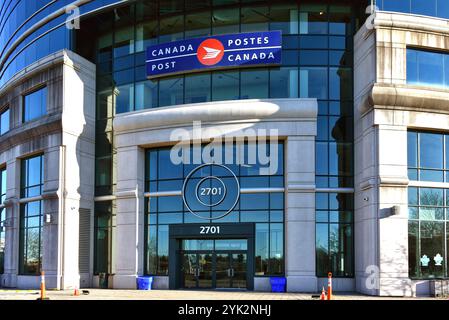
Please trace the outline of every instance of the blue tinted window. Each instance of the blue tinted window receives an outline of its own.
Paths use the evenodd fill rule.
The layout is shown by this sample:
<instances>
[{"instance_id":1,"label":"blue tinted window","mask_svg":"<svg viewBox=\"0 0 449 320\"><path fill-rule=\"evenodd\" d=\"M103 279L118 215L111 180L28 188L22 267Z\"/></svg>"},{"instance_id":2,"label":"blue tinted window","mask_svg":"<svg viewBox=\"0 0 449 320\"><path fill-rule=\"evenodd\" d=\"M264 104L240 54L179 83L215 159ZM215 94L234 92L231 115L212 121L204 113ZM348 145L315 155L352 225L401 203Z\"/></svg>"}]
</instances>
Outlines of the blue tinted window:
<instances>
[{"instance_id":1,"label":"blue tinted window","mask_svg":"<svg viewBox=\"0 0 449 320\"><path fill-rule=\"evenodd\" d=\"M410 0L383 0L383 7L382 9L386 11L405 12L410 12Z\"/></svg>"},{"instance_id":2,"label":"blue tinted window","mask_svg":"<svg viewBox=\"0 0 449 320\"><path fill-rule=\"evenodd\" d=\"M438 15L437 14L437 7L436 0L411 0L411 13L423 15L434 16Z\"/></svg>"},{"instance_id":3,"label":"blue tinted window","mask_svg":"<svg viewBox=\"0 0 449 320\"><path fill-rule=\"evenodd\" d=\"M10 111L8 107L7 109L3 110L0 115L0 135L2 135L9 131L10 125Z\"/></svg>"},{"instance_id":4,"label":"blue tinted window","mask_svg":"<svg viewBox=\"0 0 449 320\"><path fill-rule=\"evenodd\" d=\"M328 99L328 85L327 87L328 73L327 68L317 67L300 67L300 98L307 98Z\"/></svg>"},{"instance_id":5,"label":"blue tinted window","mask_svg":"<svg viewBox=\"0 0 449 320\"><path fill-rule=\"evenodd\" d=\"M23 118L23 123L40 117L46 114L47 94L47 88L45 87L29 94L24 97Z\"/></svg>"},{"instance_id":6,"label":"blue tinted window","mask_svg":"<svg viewBox=\"0 0 449 320\"><path fill-rule=\"evenodd\" d=\"M420 167L424 168L443 169L443 135L424 133L420 133Z\"/></svg>"},{"instance_id":7,"label":"blue tinted window","mask_svg":"<svg viewBox=\"0 0 449 320\"><path fill-rule=\"evenodd\" d=\"M445 0L437 0L437 14L439 17L448 19L449 17L449 1Z\"/></svg>"},{"instance_id":8,"label":"blue tinted window","mask_svg":"<svg viewBox=\"0 0 449 320\"><path fill-rule=\"evenodd\" d=\"M407 83L439 87L445 87L449 86L449 55L448 53L419 50L409 48L407 51Z\"/></svg>"},{"instance_id":9,"label":"blue tinted window","mask_svg":"<svg viewBox=\"0 0 449 320\"><path fill-rule=\"evenodd\" d=\"M43 183L43 155L33 157L21 160L21 198L28 198L37 196L41 195L42 191Z\"/></svg>"},{"instance_id":10,"label":"blue tinted window","mask_svg":"<svg viewBox=\"0 0 449 320\"><path fill-rule=\"evenodd\" d=\"M430 16L435 16L443 18L449 18L449 2L446 0L377 0L376 4L381 10L388 11L400 12L416 14Z\"/></svg>"},{"instance_id":11,"label":"blue tinted window","mask_svg":"<svg viewBox=\"0 0 449 320\"><path fill-rule=\"evenodd\" d=\"M284 98L286 97L291 98L298 98L298 68L281 68L277 70L272 70L270 73L270 98Z\"/></svg>"},{"instance_id":12,"label":"blue tinted window","mask_svg":"<svg viewBox=\"0 0 449 320\"><path fill-rule=\"evenodd\" d=\"M240 200L235 208L228 216L214 221L221 223L256 222L255 275L284 274L284 192L268 193L240 194ZM146 274L166 274L168 266L168 225L178 223L208 223L188 212L181 196L167 196L151 197L146 204L147 217L146 223L149 227L146 237ZM146 191L153 192L168 190L177 191L181 190L185 176L199 164L173 164L170 155L171 148L150 149L146 153L146 168L145 181ZM283 180L283 146L281 142L277 147L279 168L273 175L267 176L258 172L262 166L257 159L257 164L245 165L226 164L235 174L242 188L266 188L272 186L272 179ZM194 188L186 193L186 199L192 205L192 209L201 216L216 217L225 213L223 204L228 207L232 205L233 200L225 199L223 203L205 210L204 208L196 210L192 200L195 192ZM227 171L219 168L208 168L199 171L191 178L193 182L200 181L202 177L215 176L221 176L226 185L233 186L226 182L234 180L225 177ZM201 249L212 250L211 246L200 246L193 241L184 243L184 249L195 250ZM242 149L246 155L250 149L248 144L243 144ZM225 249L222 244L215 243L215 249ZM234 188L228 187L228 194L235 192ZM230 149L235 153L237 145ZM261 151L257 145L255 152ZM151 190L151 184L155 184L155 188ZM267 144L265 151L271 149ZM205 151L205 145L199 151ZM194 156L191 149L189 155ZM228 245L230 241L222 241ZM224 149L223 156L228 151ZM275 186L283 186L279 183ZM245 250L243 245L240 249Z\"/></svg>"},{"instance_id":13,"label":"blue tinted window","mask_svg":"<svg viewBox=\"0 0 449 320\"><path fill-rule=\"evenodd\" d=\"M409 131L408 134L408 174L410 180L415 180L439 182L449 182L449 162L447 157L448 151L449 139L448 135L432 133ZM444 152L446 152L446 159L444 153Z\"/></svg>"}]
</instances>

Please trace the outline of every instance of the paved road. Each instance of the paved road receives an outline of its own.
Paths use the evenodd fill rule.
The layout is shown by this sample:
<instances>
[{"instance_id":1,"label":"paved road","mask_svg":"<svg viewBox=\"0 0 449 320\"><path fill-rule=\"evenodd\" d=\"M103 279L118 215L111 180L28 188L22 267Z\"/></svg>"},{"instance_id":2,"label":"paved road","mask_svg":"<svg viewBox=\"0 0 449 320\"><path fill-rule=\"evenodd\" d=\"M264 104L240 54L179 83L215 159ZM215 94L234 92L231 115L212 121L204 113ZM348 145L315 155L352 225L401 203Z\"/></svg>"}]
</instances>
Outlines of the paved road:
<instances>
[{"instance_id":1,"label":"paved road","mask_svg":"<svg viewBox=\"0 0 449 320\"><path fill-rule=\"evenodd\" d=\"M182 300L186 299L191 300L312 300L312 294L280 293L255 292L215 291L199 291L177 290L155 290L149 291L127 290L116 290L88 289L89 293L88 295L73 296L73 291L59 291L47 290L47 296L52 300ZM39 296L39 290L12 290L0 290L0 300L36 300ZM334 300L389 300L393 299L400 300L404 300L408 298L396 298L374 297L348 293L349 294L340 294L334 295ZM421 300L426 299L436 299L434 298L413 298Z\"/></svg>"}]
</instances>

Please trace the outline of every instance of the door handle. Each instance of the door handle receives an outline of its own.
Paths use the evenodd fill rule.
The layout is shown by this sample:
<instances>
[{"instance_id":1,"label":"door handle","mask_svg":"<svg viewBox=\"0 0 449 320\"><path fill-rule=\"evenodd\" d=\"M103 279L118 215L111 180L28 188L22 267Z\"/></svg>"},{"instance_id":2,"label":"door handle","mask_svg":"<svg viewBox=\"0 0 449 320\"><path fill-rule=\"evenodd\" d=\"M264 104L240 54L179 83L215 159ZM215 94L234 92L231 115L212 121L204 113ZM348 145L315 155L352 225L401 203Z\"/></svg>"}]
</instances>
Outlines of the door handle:
<instances>
[{"instance_id":1,"label":"door handle","mask_svg":"<svg viewBox=\"0 0 449 320\"><path fill-rule=\"evenodd\" d=\"M231 269L227 269L227 276L230 277L231 277Z\"/></svg>"},{"instance_id":2,"label":"door handle","mask_svg":"<svg viewBox=\"0 0 449 320\"><path fill-rule=\"evenodd\" d=\"M234 269L232 268L229 270L231 271L231 275L229 276L234 277L235 273L234 274Z\"/></svg>"}]
</instances>

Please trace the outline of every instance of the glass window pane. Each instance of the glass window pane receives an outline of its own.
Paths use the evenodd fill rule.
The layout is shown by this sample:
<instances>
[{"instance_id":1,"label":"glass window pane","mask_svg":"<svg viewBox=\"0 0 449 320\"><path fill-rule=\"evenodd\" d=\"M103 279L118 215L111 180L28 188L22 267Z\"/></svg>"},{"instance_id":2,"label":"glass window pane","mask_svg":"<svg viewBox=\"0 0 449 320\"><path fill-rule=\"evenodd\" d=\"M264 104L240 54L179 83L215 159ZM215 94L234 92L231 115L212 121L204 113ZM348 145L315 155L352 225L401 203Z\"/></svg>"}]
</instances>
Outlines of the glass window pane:
<instances>
[{"instance_id":1,"label":"glass window pane","mask_svg":"<svg viewBox=\"0 0 449 320\"><path fill-rule=\"evenodd\" d=\"M333 100L352 100L352 69L348 68L343 68L330 68L329 71L330 72L329 77L329 98Z\"/></svg>"},{"instance_id":2,"label":"glass window pane","mask_svg":"<svg viewBox=\"0 0 449 320\"><path fill-rule=\"evenodd\" d=\"M317 142L316 145L316 174L321 175L326 175L329 173L328 152L328 143L324 142Z\"/></svg>"},{"instance_id":3,"label":"glass window pane","mask_svg":"<svg viewBox=\"0 0 449 320\"><path fill-rule=\"evenodd\" d=\"M297 98L299 86L298 85L298 68L281 68L279 69L270 71L270 98Z\"/></svg>"},{"instance_id":4,"label":"glass window pane","mask_svg":"<svg viewBox=\"0 0 449 320\"><path fill-rule=\"evenodd\" d=\"M331 5L329 9L330 12L329 17L329 34L350 35L351 33L351 8L348 6Z\"/></svg>"},{"instance_id":5,"label":"glass window pane","mask_svg":"<svg viewBox=\"0 0 449 320\"><path fill-rule=\"evenodd\" d=\"M440 222L431 222L425 221L420 224L420 261L420 269L422 277L440 277L444 275L444 263L438 257L444 257L444 223Z\"/></svg>"},{"instance_id":6,"label":"glass window pane","mask_svg":"<svg viewBox=\"0 0 449 320\"><path fill-rule=\"evenodd\" d=\"M239 72L214 72L212 75L212 100L215 101L231 100L235 100L239 99Z\"/></svg>"},{"instance_id":7,"label":"glass window pane","mask_svg":"<svg viewBox=\"0 0 449 320\"><path fill-rule=\"evenodd\" d=\"M270 25L270 30L281 30L283 34L298 34L298 26L299 28L298 19L298 10L297 6L293 4L277 5L275 4L270 7L270 16L271 20Z\"/></svg>"},{"instance_id":8,"label":"glass window pane","mask_svg":"<svg viewBox=\"0 0 449 320\"><path fill-rule=\"evenodd\" d=\"M9 131L10 117L10 112L9 108L8 108L1 113L0 118L0 135L2 135Z\"/></svg>"},{"instance_id":9,"label":"glass window pane","mask_svg":"<svg viewBox=\"0 0 449 320\"><path fill-rule=\"evenodd\" d=\"M409 169L410 167L414 168L418 167L418 161L417 148L418 142L417 144L418 136L416 132L408 132L407 143L408 164Z\"/></svg>"},{"instance_id":10,"label":"glass window pane","mask_svg":"<svg viewBox=\"0 0 449 320\"><path fill-rule=\"evenodd\" d=\"M328 51L324 50L301 50L300 53L300 64L303 65L316 65L314 66L327 65L328 63Z\"/></svg>"},{"instance_id":11,"label":"glass window pane","mask_svg":"<svg viewBox=\"0 0 449 320\"><path fill-rule=\"evenodd\" d=\"M283 253L284 237L283 228L283 224L272 223L270 226L270 264L269 266L270 274L284 274Z\"/></svg>"},{"instance_id":12,"label":"glass window pane","mask_svg":"<svg viewBox=\"0 0 449 320\"><path fill-rule=\"evenodd\" d=\"M135 110L139 110L157 107L158 99L158 87L157 82L149 80L141 82L135 83L135 97L136 101L135 106Z\"/></svg>"},{"instance_id":13,"label":"glass window pane","mask_svg":"<svg viewBox=\"0 0 449 320\"><path fill-rule=\"evenodd\" d=\"M208 72L204 74L196 75L189 75L185 77L185 103L196 103L207 102L211 100L211 76Z\"/></svg>"},{"instance_id":14,"label":"glass window pane","mask_svg":"<svg viewBox=\"0 0 449 320\"><path fill-rule=\"evenodd\" d=\"M328 91L327 80L328 82L327 68L311 67L300 67L300 98L308 98L327 99L328 95Z\"/></svg>"},{"instance_id":15,"label":"glass window pane","mask_svg":"<svg viewBox=\"0 0 449 320\"><path fill-rule=\"evenodd\" d=\"M127 27L120 30L116 30L115 33L114 56L114 57L118 57L126 55L133 54L134 52L134 26L129 26L131 27Z\"/></svg>"},{"instance_id":16,"label":"glass window pane","mask_svg":"<svg viewBox=\"0 0 449 320\"><path fill-rule=\"evenodd\" d=\"M439 134L424 133L420 133L420 167L424 168L443 169L443 136Z\"/></svg>"},{"instance_id":17,"label":"glass window pane","mask_svg":"<svg viewBox=\"0 0 449 320\"><path fill-rule=\"evenodd\" d=\"M158 274L163 275L168 275L168 244L169 240L168 233L168 225L159 225L158 228Z\"/></svg>"},{"instance_id":18,"label":"glass window pane","mask_svg":"<svg viewBox=\"0 0 449 320\"><path fill-rule=\"evenodd\" d=\"M160 80L159 85L159 107L167 106L178 105L183 103L184 99L184 89L183 91L184 84L184 80L181 76L181 78L172 78Z\"/></svg>"},{"instance_id":19,"label":"glass window pane","mask_svg":"<svg viewBox=\"0 0 449 320\"><path fill-rule=\"evenodd\" d=\"M440 17L448 19L449 17L449 2L446 0L437 0L437 16Z\"/></svg>"},{"instance_id":20,"label":"glass window pane","mask_svg":"<svg viewBox=\"0 0 449 320\"><path fill-rule=\"evenodd\" d=\"M268 79L268 70L253 70L249 71L241 71L241 99L259 99L268 98L268 86L269 88Z\"/></svg>"},{"instance_id":21,"label":"glass window pane","mask_svg":"<svg viewBox=\"0 0 449 320\"><path fill-rule=\"evenodd\" d=\"M118 114L133 111L134 109L134 84L125 84L127 85L118 86L116 89L116 113Z\"/></svg>"},{"instance_id":22,"label":"glass window pane","mask_svg":"<svg viewBox=\"0 0 449 320\"><path fill-rule=\"evenodd\" d=\"M160 20L159 39L159 43L166 43L178 40L182 40L184 37L184 15L175 16L161 19Z\"/></svg>"},{"instance_id":23,"label":"glass window pane","mask_svg":"<svg viewBox=\"0 0 449 320\"><path fill-rule=\"evenodd\" d=\"M418 188L410 187L408 189L408 204L411 205L418 205Z\"/></svg>"},{"instance_id":24,"label":"glass window pane","mask_svg":"<svg viewBox=\"0 0 449 320\"><path fill-rule=\"evenodd\" d=\"M45 87L27 95L24 98L24 106L23 123L40 117L46 114L47 92L47 88Z\"/></svg>"},{"instance_id":25,"label":"glass window pane","mask_svg":"<svg viewBox=\"0 0 449 320\"><path fill-rule=\"evenodd\" d=\"M255 276L262 276L268 274L268 268L269 246L269 224L256 224L255 247Z\"/></svg>"},{"instance_id":26,"label":"glass window pane","mask_svg":"<svg viewBox=\"0 0 449 320\"><path fill-rule=\"evenodd\" d=\"M443 189L429 188L420 188L420 205L423 206L443 206Z\"/></svg>"},{"instance_id":27,"label":"glass window pane","mask_svg":"<svg viewBox=\"0 0 449 320\"><path fill-rule=\"evenodd\" d=\"M221 9L213 10L212 19L212 33L216 35L217 34L224 34L239 33L239 26L240 22L239 15L239 8L233 8L231 9Z\"/></svg>"},{"instance_id":28,"label":"glass window pane","mask_svg":"<svg viewBox=\"0 0 449 320\"><path fill-rule=\"evenodd\" d=\"M416 14L432 16L436 16L436 0L411 0L411 13Z\"/></svg>"},{"instance_id":29,"label":"glass window pane","mask_svg":"<svg viewBox=\"0 0 449 320\"><path fill-rule=\"evenodd\" d=\"M186 15L185 20L185 39L206 36L211 34L211 11L202 11L204 12L199 12Z\"/></svg>"},{"instance_id":30,"label":"glass window pane","mask_svg":"<svg viewBox=\"0 0 449 320\"><path fill-rule=\"evenodd\" d=\"M158 40L157 41L158 24L156 20L152 20L154 21L149 21L136 25L136 44L135 46L136 52L140 52L145 51L148 46L157 44Z\"/></svg>"},{"instance_id":31,"label":"glass window pane","mask_svg":"<svg viewBox=\"0 0 449 320\"><path fill-rule=\"evenodd\" d=\"M300 22L300 34L328 34L328 24L327 5L301 5L300 8L299 18Z\"/></svg>"},{"instance_id":32,"label":"glass window pane","mask_svg":"<svg viewBox=\"0 0 449 320\"><path fill-rule=\"evenodd\" d=\"M241 8L241 32L246 32L265 31L269 29L269 14L268 7L262 6L261 7L257 6L253 6L249 7L245 7Z\"/></svg>"},{"instance_id":33,"label":"glass window pane","mask_svg":"<svg viewBox=\"0 0 449 320\"><path fill-rule=\"evenodd\" d=\"M318 276L326 276L330 269L329 262L329 235L328 224L324 224L318 223L316 226L316 270Z\"/></svg>"},{"instance_id":34,"label":"glass window pane","mask_svg":"<svg viewBox=\"0 0 449 320\"><path fill-rule=\"evenodd\" d=\"M151 275L157 274L157 226L153 225L149 226L148 227L147 241L146 254L146 274Z\"/></svg>"},{"instance_id":35,"label":"glass window pane","mask_svg":"<svg viewBox=\"0 0 449 320\"><path fill-rule=\"evenodd\" d=\"M406 13L410 12L410 0L383 0L383 10L387 11L404 12Z\"/></svg>"}]
</instances>

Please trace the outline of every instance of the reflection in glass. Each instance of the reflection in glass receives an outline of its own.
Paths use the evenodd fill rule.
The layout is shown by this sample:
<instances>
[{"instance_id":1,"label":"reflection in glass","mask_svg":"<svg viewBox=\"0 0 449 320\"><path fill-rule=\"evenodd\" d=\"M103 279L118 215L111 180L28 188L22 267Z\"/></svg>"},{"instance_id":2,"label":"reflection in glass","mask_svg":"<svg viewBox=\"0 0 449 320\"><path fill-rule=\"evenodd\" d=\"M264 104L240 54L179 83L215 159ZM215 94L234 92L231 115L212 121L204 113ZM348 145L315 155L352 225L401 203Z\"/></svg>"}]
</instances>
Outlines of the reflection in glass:
<instances>
[{"instance_id":1,"label":"reflection in glass","mask_svg":"<svg viewBox=\"0 0 449 320\"><path fill-rule=\"evenodd\" d=\"M327 80L328 76L327 72L327 68L319 67L300 67L300 98L308 98L327 99L328 95L328 91Z\"/></svg>"},{"instance_id":2,"label":"reflection in glass","mask_svg":"<svg viewBox=\"0 0 449 320\"><path fill-rule=\"evenodd\" d=\"M196 103L207 102L211 100L210 96L211 92L211 76L208 72L203 74L195 75L189 75L185 77L185 103Z\"/></svg>"},{"instance_id":3,"label":"reflection in glass","mask_svg":"<svg viewBox=\"0 0 449 320\"><path fill-rule=\"evenodd\" d=\"M299 15L300 25L300 34L327 34L328 30L328 24L327 5L300 5L300 11Z\"/></svg>"},{"instance_id":4,"label":"reflection in glass","mask_svg":"<svg viewBox=\"0 0 449 320\"><path fill-rule=\"evenodd\" d=\"M239 99L239 85L240 79L239 72L225 71L227 72L214 72L212 75L212 100L214 101L235 100Z\"/></svg>"},{"instance_id":5,"label":"reflection in glass","mask_svg":"<svg viewBox=\"0 0 449 320\"><path fill-rule=\"evenodd\" d=\"M280 69L270 71L270 97L273 98L298 98L298 68L278 68Z\"/></svg>"},{"instance_id":6,"label":"reflection in glass","mask_svg":"<svg viewBox=\"0 0 449 320\"><path fill-rule=\"evenodd\" d=\"M159 85L159 107L165 106L182 104L184 101L184 92L183 88L184 84L183 78L167 78L169 79L160 80Z\"/></svg>"},{"instance_id":7,"label":"reflection in glass","mask_svg":"<svg viewBox=\"0 0 449 320\"><path fill-rule=\"evenodd\" d=\"M23 115L23 122L27 122L40 117L46 114L47 96L47 88L45 87L26 95L24 98Z\"/></svg>"},{"instance_id":8,"label":"reflection in glass","mask_svg":"<svg viewBox=\"0 0 449 320\"><path fill-rule=\"evenodd\" d=\"M42 260L42 215L42 201L35 202L30 202L21 205L20 241L20 274L39 274L41 270Z\"/></svg>"},{"instance_id":9,"label":"reflection in glass","mask_svg":"<svg viewBox=\"0 0 449 320\"><path fill-rule=\"evenodd\" d=\"M0 115L0 135L2 135L9 131L10 126L10 112L9 108L7 108L2 111Z\"/></svg>"}]
</instances>

